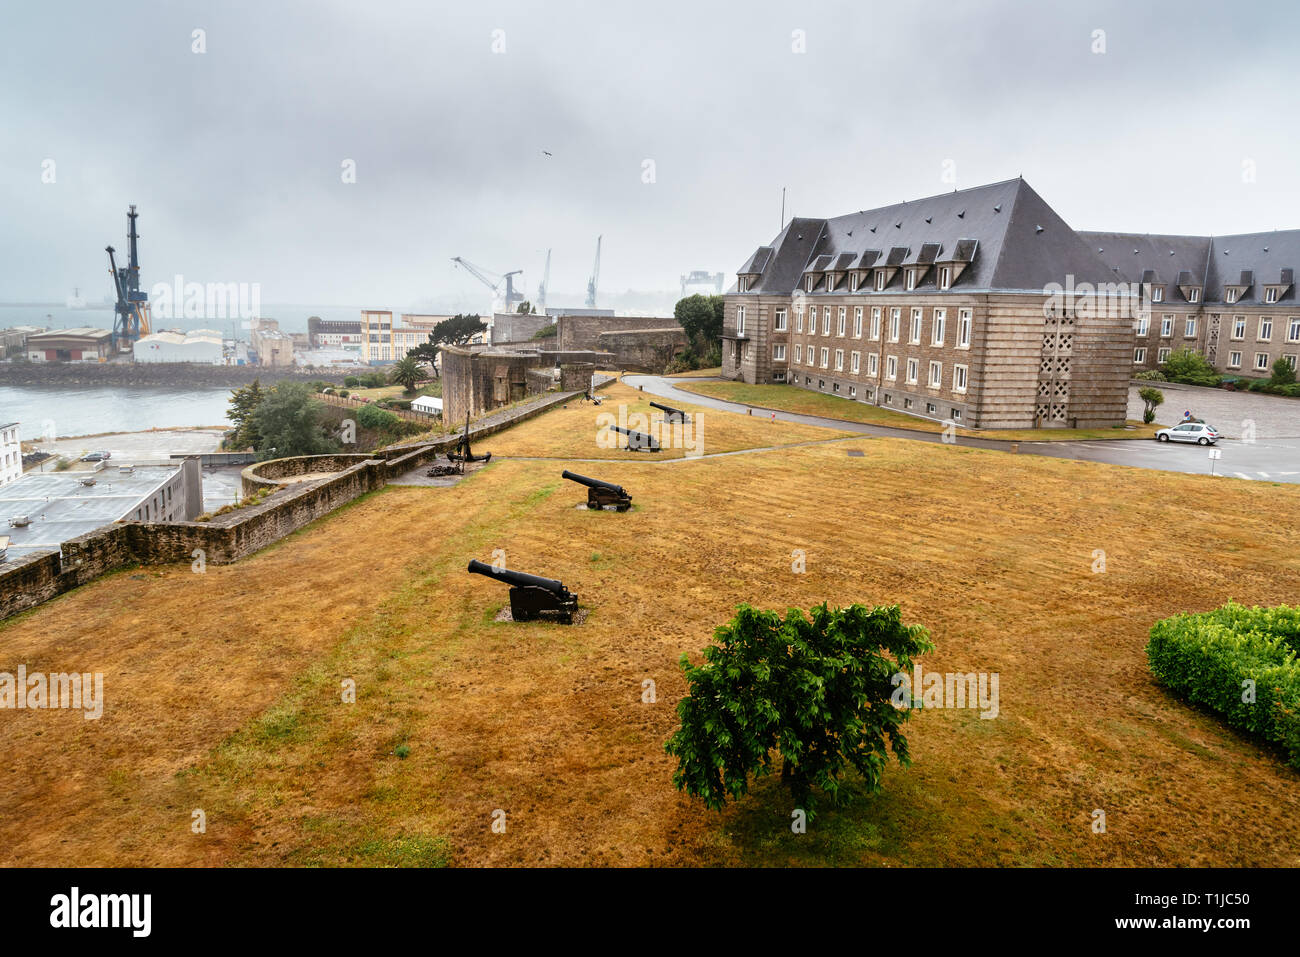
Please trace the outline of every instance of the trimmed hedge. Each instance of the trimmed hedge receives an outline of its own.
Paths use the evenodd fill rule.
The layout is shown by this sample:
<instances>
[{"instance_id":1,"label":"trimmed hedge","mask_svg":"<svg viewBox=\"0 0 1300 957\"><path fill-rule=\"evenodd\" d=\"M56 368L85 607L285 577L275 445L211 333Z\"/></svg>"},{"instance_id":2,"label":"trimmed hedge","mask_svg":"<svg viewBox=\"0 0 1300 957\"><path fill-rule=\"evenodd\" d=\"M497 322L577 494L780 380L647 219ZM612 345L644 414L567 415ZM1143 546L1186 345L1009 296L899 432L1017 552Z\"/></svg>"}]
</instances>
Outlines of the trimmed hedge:
<instances>
[{"instance_id":1,"label":"trimmed hedge","mask_svg":"<svg viewBox=\"0 0 1300 957\"><path fill-rule=\"evenodd\" d=\"M1285 749L1292 765L1300 770L1300 631L1300 607L1249 608L1232 602L1209 613L1177 615L1154 623L1146 650L1151 671L1160 682L1189 701L1219 713L1229 725L1261 737ZM1249 679L1255 682L1255 701L1244 701L1243 682Z\"/></svg>"}]
</instances>

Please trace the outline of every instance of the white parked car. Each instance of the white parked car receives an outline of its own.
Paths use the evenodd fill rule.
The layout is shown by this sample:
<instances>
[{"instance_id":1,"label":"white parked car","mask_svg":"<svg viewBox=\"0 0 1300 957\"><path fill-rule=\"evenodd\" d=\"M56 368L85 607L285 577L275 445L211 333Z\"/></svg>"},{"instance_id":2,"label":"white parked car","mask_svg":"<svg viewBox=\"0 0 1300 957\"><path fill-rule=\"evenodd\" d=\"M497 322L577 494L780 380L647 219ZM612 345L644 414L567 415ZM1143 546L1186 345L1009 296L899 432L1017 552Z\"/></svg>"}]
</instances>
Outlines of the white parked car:
<instances>
[{"instance_id":1,"label":"white parked car","mask_svg":"<svg viewBox=\"0 0 1300 957\"><path fill-rule=\"evenodd\" d=\"M1201 445L1214 445L1221 436L1215 428L1207 423L1199 422L1187 422L1170 428L1158 430L1155 436L1158 441L1163 442L1173 441L1188 442L1194 442Z\"/></svg>"}]
</instances>

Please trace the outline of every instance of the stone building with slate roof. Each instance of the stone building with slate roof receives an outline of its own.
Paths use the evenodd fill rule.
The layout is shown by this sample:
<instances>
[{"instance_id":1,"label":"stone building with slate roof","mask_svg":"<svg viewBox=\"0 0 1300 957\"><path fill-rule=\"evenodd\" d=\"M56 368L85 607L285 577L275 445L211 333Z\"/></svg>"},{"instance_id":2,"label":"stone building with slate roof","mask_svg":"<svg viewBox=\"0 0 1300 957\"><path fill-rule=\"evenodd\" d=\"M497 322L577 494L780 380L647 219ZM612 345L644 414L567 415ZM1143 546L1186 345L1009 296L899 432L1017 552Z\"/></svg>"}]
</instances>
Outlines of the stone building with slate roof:
<instances>
[{"instance_id":1,"label":"stone building with slate roof","mask_svg":"<svg viewBox=\"0 0 1300 957\"><path fill-rule=\"evenodd\" d=\"M1080 231L1079 235L1116 277L1143 284L1143 304L1136 317L1132 361L1134 372L1157 368L1175 349L1190 348L1204 354L1219 373L1267 378L1275 361L1286 358L1295 368L1300 368L1300 307L1294 281L1300 262L1300 229L1226 236L1169 236Z\"/></svg>"},{"instance_id":2,"label":"stone building with slate roof","mask_svg":"<svg viewBox=\"0 0 1300 957\"><path fill-rule=\"evenodd\" d=\"M727 292L723 339L723 376L751 383L784 382L907 413L975 428L1108 427L1126 421L1129 378L1135 370L1135 334L1143 311L1145 271L1151 268L1170 293L1191 288L1206 266L1193 240L1177 244L1172 261L1149 265L1161 242L1148 237L1140 267L1097 252L1108 244L1072 230L1021 178L827 219L795 218L768 245L760 246L738 271L736 284Z\"/></svg>"}]
</instances>

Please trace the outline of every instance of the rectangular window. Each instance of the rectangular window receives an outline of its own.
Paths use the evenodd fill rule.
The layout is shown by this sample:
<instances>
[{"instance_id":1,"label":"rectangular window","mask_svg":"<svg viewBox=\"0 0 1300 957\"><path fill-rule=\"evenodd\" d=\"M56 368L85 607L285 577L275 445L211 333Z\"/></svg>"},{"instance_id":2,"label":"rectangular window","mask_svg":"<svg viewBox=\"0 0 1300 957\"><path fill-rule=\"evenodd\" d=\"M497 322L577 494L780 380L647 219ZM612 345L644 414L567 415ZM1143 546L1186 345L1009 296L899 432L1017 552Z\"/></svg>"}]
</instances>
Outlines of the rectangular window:
<instances>
[{"instance_id":1,"label":"rectangular window","mask_svg":"<svg viewBox=\"0 0 1300 957\"><path fill-rule=\"evenodd\" d=\"M1230 368L1240 368L1242 360L1242 353L1238 351L1230 352L1228 364Z\"/></svg>"},{"instance_id":2,"label":"rectangular window","mask_svg":"<svg viewBox=\"0 0 1300 957\"><path fill-rule=\"evenodd\" d=\"M934 416L937 412L937 406L933 403L926 403L926 414Z\"/></svg>"},{"instance_id":3,"label":"rectangular window","mask_svg":"<svg viewBox=\"0 0 1300 957\"><path fill-rule=\"evenodd\" d=\"M971 343L972 325L972 312L968 309L961 309L959 312L959 318L958 339L957 344L958 348L969 348Z\"/></svg>"},{"instance_id":4,"label":"rectangular window","mask_svg":"<svg viewBox=\"0 0 1300 957\"><path fill-rule=\"evenodd\" d=\"M801 345L795 343L794 350L794 363L802 363L802 350Z\"/></svg>"},{"instance_id":5,"label":"rectangular window","mask_svg":"<svg viewBox=\"0 0 1300 957\"><path fill-rule=\"evenodd\" d=\"M941 346L944 344L945 336L946 310L937 308L933 310L932 329L932 345Z\"/></svg>"},{"instance_id":6,"label":"rectangular window","mask_svg":"<svg viewBox=\"0 0 1300 957\"><path fill-rule=\"evenodd\" d=\"M776 361L784 361L786 357L786 348L784 344L775 344L773 348L773 359Z\"/></svg>"},{"instance_id":7,"label":"rectangular window","mask_svg":"<svg viewBox=\"0 0 1300 957\"><path fill-rule=\"evenodd\" d=\"M1136 334L1141 337L1146 337L1149 333L1149 317L1145 316L1139 316L1136 327Z\"/></svg>"},{"instance_id":8,"label":"rectangular window","mask_svg":"<svg viewBox=\"0 0 1300 957\"><path fill-rule=\"evenodd\" d=\"M805 277L805 292L811 292L813 288L814 282L814 277L810 275Z\"/></svg>"},{"instance_id":9,"label":"rectangular window","mask_svg":"<svg viewBox=\"0 0 1300 957\"><path fill-rule=\"evenodd\" d=\"M1146 349L1141 347L1135 349L1134 354L1134 363L1139 364L1144 363L1146 359Z\"/></svg>"},{"instance_id":10,"label":"rectangular window","mask_svg":"<svg viewBox=\"0 0 1300 957\"><path fill-rule=\"evenodd\" d=\"M1300 317L1290 317L1288 327L1287 342L1300 342Z\"/></svg>"},{"instance_id":11,"label":"rectangular window","mask_svg":"<svg viewBox=\"0 0 1300 957\"><path fill-rule=\"evenodd\" d=\"M1185 321L1185 337L1190 338L1196 336L1196 319L1193 317L1187 317Z\"/></svg>"},{"instance_id":12,"label":"rectangular window","mask_svg":"<svg viewBox=\"0 0 1300 957\"><path fill-rule=\"evenodd\" d=\"M1174 319L1173 315L1165 315L1162 317L1161 330L1161 337L1168 337L1172 336L1172 332Z\"/></svg>"},{"instance_id":13,"label":"rectangular window","mask_svg":"<svg viewBox=\"0 0 1300 957\"><path fill-rule=\"evenodd\" d=\"M842 338L845 334L846 328L846 307L840 306L838 310L837 330L836 335Z\"/></svg>"},{"instance_id":14,"label":"rectangular window","mask_svg":"<svg viewBox=\"0 0 1300 957\"><path fill-rule=\"evenodd\" d=\"M1158 350L1158 363L1165 363L1171 354L1171 349L1167 347Z\"/></svg>"},{"instance_id":15,"label":"rectangular window","mask_svg":"<svg viewBox=\"0 0 1300 957\"><path fill-rule=\"evenodd\" d=\"M1272 320L1267 317L1260 317L1258 336L1258 341L1266 342L1271 341L1272 329Z\"/></svg>"},{"instance_id":16,"label":"rectangular window","mask_svg":"<svg viewBox=\"0 0 1300 957\"><path fill-rule=\"evenodd\" d=\"M849 397L852 399L856 398L857 392L856 387L850 385L849 392Z\"/></svg>"},{"instance_id":17,"label":"rectangular window","mask_svg":"<svg viewBox=\"0 0 1300 957\"><path fill-rule=\"evenodd\" d=\"M940 388L942 381L942 363L937 361L930 361L928 371L928 384L930 388Z\"/></svg>"},{"instance_id":18,"label":"rectangular window","mask_svg":"<svg viewBox=\"0 0 1300 957\"><path fill-rule=\"evenodd\" d=\"M960 421L962 418L962 413L960 409L956 408L951 408L951 418L955 421Z\"/></svg>"},{"instance_id":19,"label":"rectangular window","mask_svg":"<svg viewBox=\"0 0 1300 957\"><path fill-rule=\"evenodd\" d=\"M851 353L850 360L850 372L857 375L860 371L860 353L856 351Z\"/></svg>"},{"instance_id":20,"label":"rectangular window","mask_svg":"<svg viewBox=\"0 0 1300 957\"><path fill-rule=\"evenodd\" d=\"M820 363L822 368L828 368L829 362L829 349L823 346L820 351Z\"/></svg>"},{"instance_id":21,"label":"rectangular window","mask_svg":"<svg viewBox=\"0 0 1300 957\"><path fill-rule=\"evenodd\" d=\"M951 269L947 266L940 266L938 273L938 284L940 289L946 290L950 288L951 278Z\"/></svg>"},{"instance_id":22,"label":"rectangular window","mask_svg":"<svg viewBox=\"0 0 1300 957\"><path fill-rule=\"evenodd\" d=\"M795 330L801 334L803 331L803 308L801 306L796 308L795 323Z\"/></svg>"},{"instance_id":23,"label":"rectangular window","mask_svg":"<svg viewBox=\"0 0 1300 957\"><path fill-rule=\"evenodd\" d=\"M908 358L906 368L906 382L915 384L918 380L919 360L912 358Z\"/></svg>"},{"instance_id":24,"label":"rectangular window","mask_svg":"<svg viewBox=\"0 0 1300 957\"><path fill-rule=\"evenodd\" d=\"M855 338L861 338L863 329L863 310L861 306L855 307L854 314L854 332L853 334Z\"/></svg>"},{"instance_id":25,"label":"rectangular window","mask_svg":"<svg viewBox=\"0 0 1300 957\"><path fill-rule=\"evenodd\" d=\"M1282 357L1290 366L1293 371L1299 369L1300 369L1300 365L1297 360L1297 355L1293 354L1284 354Z\"/></svg>"},{"instance_id":26,"label":"rectangular window","mask_svg":"<svg viewBox=\"0 0 1300 957\"><path fill-rule=\"evenodd\" d=\"M910 398L904 397L903 402L903 409L911 409L913 406L913 400Z\"/></svg>"},{"instance_id":27,"label":"rectangular window","mask_svg":"<svg viewBox=\"0 0 1300 957\"><path fill-rule=\"evenodd\" d=\"M892 380L897 380L897 357L891 355L886 357L886 378Z\"/></svg>"},{"instance_id":28,"label":"rectangular window","mask_svg":"<svg viewBox=\"0 0 1300 957\"><path fill-rule=\"evenodd\" d=\"M874 377L878 374L879 362L879 353L872 353L868 355L868 374Z\"/></svg>"},{"instance_id":29,"label":"rectangular window","mask_svg":"<svg viewBox=\"0 0 1300 957\"><path fill-rule=\"evenodd\" d=\"M912 344L919 344L921 340L921 325L922 311L920 307L911 309L909 328L909 342Z\"/></svg>"},{"instance_id":30,"label":"rectangular window","mask_svg":"<svg viewBox=\"0 0 1300 957\"><path fill-rule=\"evenodd\" d=\"M1276 287L1268 287L1266 290L1266 303L1276 303L1278 298L1278 291Z\"/></svg>"},{"instance_id":31,"label":"rectangular window","mask_svg":"<svg viewBox=\"0 0 1300 957\"><path fill-rule=\"evenodd\" d=\"M890 330L889 341L894 342L899 342L901 319L901 309L896 307L891 309L890 322Z\"/></svg>"},{"instance_id":32,"label":"rectangular window","mask_svg":"<svg viewBox=\"0 0 1300 957\"><path fill-rule=\"evenodd\" d=\"M1188 301L1192 303L1195 303L1199 301L1200 289L1194 287L1189 290Z\"/></svg>"},{"instance_id":33,"label":"rectangular window","mask_svg":"<svg viewBox=\"0 0 1300 957\"><path fill-rule=\"evenodd\" d=\"M870 339L877 340L880 338L881 326L881 311L880 307L872 307L871 314ZM1300 320L1295 321L1300 322Z\"/></svg>"},{"instance_id":34,"label":"rectangular window","mask_svg":"<svg viewBox=\"0 0 1300 957\"><path fill-rule=\"evenodd\" d=\"M1255 356L1255 363L1254 367L1256 371L1267 371L1270 367L1269 353L1257 353Z\"/></svg>"},{"instance_id":35,"label":"rectangular window","mask_svg":"<svg viewBox=\"0 0 1300 957\"><path fill-rule=\"evenodd\" d=\"M850 292L857 292L858 286L858 273L854 272L850 272Z\"/></svg>"},{"instance_id":36,"label":"rectangular window","mask_svg":"<svg viewBox=\"0 0 1300 957\"><path fill-rule=\"evenodd\" d=\"M876 291L883 291L885 287L885 275L883 270L876 270L875 275L875 287Z\"/></svg>"},{"instance_id":37,"label":"rectangular window","mask_svg":"<svg viewBox=\"0 0 1300 957\"><path fill-rule=\"evenodd\" d=\"M1237 340L1244 339L1246 326L1246 317L1240 316L1234 316L1232 339Z\"/></svg>"},{"instance_id":38,"label":"rectangular window","mask_svg":"<svg viewBox=\"0 0 1300 957\"><path fill-rule=\"evenodd\" d=\"M830 335L832 319L832 311L830 306L825 306L822 311L823 335Z\"/></svg>"},{"instance_id":39,"label":"rectangular window","mask_svg":"<svg viewBox=\"0 0 1300 957\"><path fill-rule=\"evenodd\" d=\"M1164 290L1162 286L1152 286L1152 302L1163 302L1163 294Z\"/></svg>"},{"instance_id":40,"label":"rectangular window","mask_svg":"<svg viewBox=\"0 0 1300 957\"><path fill-rule=\"evenodd\" d=\"M1229 304L1236 303L1238 296L1238 291L1235 289L1227 289L1225 295L1225 301Z\"/></svg>"},{"instance_id":41,"label":"rectangular window","mask_svg":"<svg viewBox=\"0 0 1300 957\"><path fill-rule=\"evenodd\" d=\"M953 384L952 389L954 392L965 393L967 389L968 366L964 365L954 365L953 374Z\"/></svg>"},{"instance_id":42,"label":"rectangular window","mask_svg":"<svg viewBox=\"0 0 1300 957\"><path fill-rule=\"evenodd\" d=\"M844 351L838 348L835 352L835 365L834 367L836 371L843 371L844 365Z\"/></svg>"},{"instance_id":43,"label":"rectangular window","mask_svg":"<svg viewBox=\"0 0 1300 957\"><path fill-rule=\"evenodd\" d=\"M775 309L774 328L775 331L787 331L787 311L783 308Z\"/></svg>"},{"instance_id":44,"label":"rectangular window","mask_svg":"<svg viewBox=\"0 0 1300 957\"><path fill-rule=\"evenodd\" d=\"M908 269L906 272L906 289L910 291L914 290L916 286L916 282L917 270L913 269Z\"/></svg>"},{"instance_id":45,"label":"rectangular window","mask_svg":"<svg viewBox=\"0 0 1300 957\"><path fill-rule=\"evenodd\" d=\"M737 335L742 338L745 334L745 308L743 305L739 305L736 312L737 318Z\"/></svg>"}]
</instances>

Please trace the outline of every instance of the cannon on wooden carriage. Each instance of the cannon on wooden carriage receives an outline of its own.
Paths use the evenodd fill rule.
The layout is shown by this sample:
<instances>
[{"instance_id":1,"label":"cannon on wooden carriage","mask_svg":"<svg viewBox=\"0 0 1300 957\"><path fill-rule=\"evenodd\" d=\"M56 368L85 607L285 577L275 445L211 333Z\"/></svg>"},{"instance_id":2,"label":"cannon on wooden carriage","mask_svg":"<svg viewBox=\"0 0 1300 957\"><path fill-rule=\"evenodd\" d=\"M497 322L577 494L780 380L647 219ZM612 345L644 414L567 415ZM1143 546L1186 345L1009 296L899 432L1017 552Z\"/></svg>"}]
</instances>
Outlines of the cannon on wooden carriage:
<instances>
[{"instance_id":1,"label":"cannon on wooden carriage","mask_svg":"<svg viewBox=\"0 0 1300 957\"><path fill-rule=\"evenodd\" d=\"M481 455L474 455L471 450L470 443L469 413L467 410L465 428L454 451L448 453L449 461L466 463L475 462L490 462L492 452Z\"/></svg>"},{"instance_id":2,"label":"cannon on wooden carriage","mask_svg":"<svg viewBox=\"0 0 1300 957\"><path fill-rule=\"evenodd\" d=\"M560 581L502 568L471 559L467 568L470 573L480 574L510 585L511 617L516 621L551 620L570 625L578 608L578 596L568 591Z\"/></svg>"},{"instance_id":3,"label":"cannon on wooden carriage","mask_svg":"<svg viewBox=\"0 0 1300 957\"><path fill-rule=\"evenodd\" d=\"M660 443L651 435L612 424L611 429L627 436L627 449L633 451L644 451L657 452L661 451Z\"/></svg>"},{"instance_id":4,"label":"cannon on wooden carriage","mask_svg":"<svg viewBox=\"0 0 1300 957\"><path fill-rule=\"evenodd\" d=\"M661 410L664 414L664 421L671 423L678 423L685 424L690 422L690 416L682 410L652 401L649 403L651 407Z\"/></svg>"},{"instance_id":5,"label":"cannon on wooden carriage","mask_svg":"<svg viewBox=\"0 0 1300 957\"><path fill-rule=\"evenodd\" d=\"M632 497L620 486L564 470L562 477L587 487L588 493L587 508L592 509L600 509L606 507L613 507L622 513L631 507Z\"/></svg>"}]
</instances>

